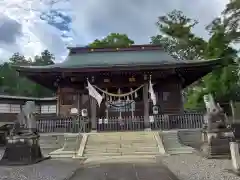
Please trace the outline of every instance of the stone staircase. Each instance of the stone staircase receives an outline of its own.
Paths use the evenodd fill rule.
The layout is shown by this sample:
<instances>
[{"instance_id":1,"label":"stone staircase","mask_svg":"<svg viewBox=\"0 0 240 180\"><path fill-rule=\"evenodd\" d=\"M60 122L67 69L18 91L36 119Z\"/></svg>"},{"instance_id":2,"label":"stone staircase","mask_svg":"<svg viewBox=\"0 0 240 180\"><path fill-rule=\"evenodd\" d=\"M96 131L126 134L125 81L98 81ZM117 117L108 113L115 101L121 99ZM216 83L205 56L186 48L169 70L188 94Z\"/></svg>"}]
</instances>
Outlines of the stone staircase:
<instances>
[{"instance_id":1,"label":"stone staircase","mask_svg":"<svg viewBox=\"0 0 240 180\"><path fill-rule=\"evenodd\" d=\"M178 131L164 131L159 133L163 143L163 145L165 149L168 154L184 154L193 153L194 151L195 150L191 147L185 145L181 143L180 144L179 138Z\"/></svg>"},{"instance_id":2,"label":"stone staircase","mask_svg":"<svg viewBox=\"0 0 240 180\"><path fill-rule=\"evenodd\" d=\"M194 147L192 148L199 149L202 143L202 138L201 129L190 129L188 130L179 130L178 132L178 136L181 143L187 146Z\"/></svg>"},{"instance_id":3,"label":"stone staircase","mask_svg":"<svg viewBox=\"0 0 240 180\"><path fill-rule=\"evenodd\" d=\"M112 132L108 133L101 133L89 134L86 146L84 150L84 156L87 157L113 156L121 156L126 155L130 156L139 155L155 155L159 154L159 151L158 144L155 138L154 132Z\"/></svg>"},{"instance_id":4,"label":"stone staircase","mask_svg":"<svg viewBox=\"0 0 240 180\"><path fill-rule=\"evenodd\" d=\"M77 154L80 147L80 144L82 139L82 135L80 134L64 134L63 139L63 143L64 141L62 148L56 150L48 154L52 156L50 157L63 158L72 158L76 157Z\"/></svg>"},{"instance_id":5,"label":"stone staircase","mask_svg":"<svg viewBox=\"0 0 240 180\"><path fill-rule=\"evenodd\" d=\"M43 154L46 155L47 155L52 152L58 149L62 148L62 147L64 143L64 136L62 135L56 135L44 134L40 136L39 143Z\"/></svg>"}]
</instances>

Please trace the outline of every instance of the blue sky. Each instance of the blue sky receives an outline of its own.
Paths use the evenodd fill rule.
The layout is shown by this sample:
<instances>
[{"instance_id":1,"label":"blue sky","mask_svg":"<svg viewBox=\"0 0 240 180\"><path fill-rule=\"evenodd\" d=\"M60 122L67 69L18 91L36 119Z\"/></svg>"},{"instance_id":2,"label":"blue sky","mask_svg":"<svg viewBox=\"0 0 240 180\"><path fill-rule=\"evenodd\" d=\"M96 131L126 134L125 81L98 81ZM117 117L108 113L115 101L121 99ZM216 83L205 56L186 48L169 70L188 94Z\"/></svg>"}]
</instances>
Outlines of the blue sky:
<instances>
[{"instance_id":1,"label":"blue sky","mask_svg":"<svg viewBox=\"0 0 240 180\"><path fill-rule=\"evenodd\" d=\"M194 30L199 36L207 38L208 35L204 28L213 18L219 16L228 0L200 0L196 1L186 0L123 0L119 1L115 0L90 0L86 1L74 0L0 0L0 55L3 61L7 60L14 52L19 52L30 57L38 54L45 49L49 49L56 57L56 61L63 61L67 53L67 46L85 45L97 38L101 38L112 32L125 33L138 44L145 43L149 43L149 38L158 32L155 24L157 17L165 14L175 9L182 10L188 16L196 19L200 22Z\"/></svg>"}]
</instances>

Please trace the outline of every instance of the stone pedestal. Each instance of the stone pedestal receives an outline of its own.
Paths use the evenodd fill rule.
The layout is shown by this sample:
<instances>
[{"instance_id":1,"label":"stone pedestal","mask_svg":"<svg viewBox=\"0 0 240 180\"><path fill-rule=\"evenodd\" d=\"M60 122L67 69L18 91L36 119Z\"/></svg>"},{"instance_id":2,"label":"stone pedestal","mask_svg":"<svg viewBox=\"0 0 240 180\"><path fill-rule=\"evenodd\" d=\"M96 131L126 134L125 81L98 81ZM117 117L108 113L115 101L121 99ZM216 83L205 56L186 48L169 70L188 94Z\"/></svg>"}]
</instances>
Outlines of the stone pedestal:
<instances>
[{"instance_id":1,"label":"stone pedestal","mask_svg":"<svg viewBox=\"0 0 240 180\"><path fill-rule=\"evenodd\" d=\"M1 160L0 161L0 165L27 165L36 163L49 158L50 157L43 157L39 144L39 135L29 135L25 136L23 135L19 136L15 135L17 136L11 136L7 137L7 142L4 154Z\"/></svg>"},{"instance_id":2,"label":"stone pedestal","mask_svg":"<svg viewBox=\"0 0 240 180\"><path fill-rule=\"evenodd\" d=\"M233 137L233 132L228 129L215 129L217 130L206 131L208 130L203 130L202 133L203 142L201 146L200 150L203 156L204 156L207 158L231 158L230 149L229 143L234 136Z\"/></svg>"},{"instance_id":3,"label":"stone pedestal","mask_svg":"<svg viewBox=\"0 0 240 180\"><path fill-rule=\"evenodd\" d=\"M238 175L240 175L240 159L239 148L239 144L236 142L230 142L231 160L232 159L233 172L237 174Z\"/></svg>"}]
</instances>

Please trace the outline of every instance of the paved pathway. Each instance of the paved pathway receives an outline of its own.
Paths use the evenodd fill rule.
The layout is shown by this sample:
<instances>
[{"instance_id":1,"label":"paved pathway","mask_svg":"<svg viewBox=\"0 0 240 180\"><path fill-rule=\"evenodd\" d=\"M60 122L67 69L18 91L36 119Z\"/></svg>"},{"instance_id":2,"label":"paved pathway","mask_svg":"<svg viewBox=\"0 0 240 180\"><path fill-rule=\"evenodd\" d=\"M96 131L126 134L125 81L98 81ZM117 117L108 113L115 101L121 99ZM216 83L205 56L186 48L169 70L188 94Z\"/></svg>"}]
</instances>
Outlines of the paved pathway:
<instances>
[{"instance_id":1,"label":"paved pathway","mask_svg":"<svg viewBox=\"0 0 240 180\"><path fill-rule=\"evenodd\" d=\"M91 163L87 163L81 168L77 170L75 174L70 180L125 180L178 180L172 172L161 163L159 162L147 160L145 162L143 161L129 161L129 159L124 162L125 161L118 159L121 161L117 162L116 163L117 158L113 161L92 161Z\"/></svg>"},{"instance_id":2,"label":"paved pathway","mask_svg":"<svg viewBox=\"0 0 240 180\"><path fill-rule=\"evenodd\" d=\"M140 157L132 156L127 157L114 157L105 158L107 157L92 158L86 160L84 164L81 163L81 160L70 160L72 159L59 160L55 159L43 161L43 162L29 166L18 166L8 167L0 166L0 180L62 180L71 177L69 180L151 180L178 180L174 174L165 166L161 162L161 158L157 161L155 156L144 156Z\"/></svg>"}]
</instances>

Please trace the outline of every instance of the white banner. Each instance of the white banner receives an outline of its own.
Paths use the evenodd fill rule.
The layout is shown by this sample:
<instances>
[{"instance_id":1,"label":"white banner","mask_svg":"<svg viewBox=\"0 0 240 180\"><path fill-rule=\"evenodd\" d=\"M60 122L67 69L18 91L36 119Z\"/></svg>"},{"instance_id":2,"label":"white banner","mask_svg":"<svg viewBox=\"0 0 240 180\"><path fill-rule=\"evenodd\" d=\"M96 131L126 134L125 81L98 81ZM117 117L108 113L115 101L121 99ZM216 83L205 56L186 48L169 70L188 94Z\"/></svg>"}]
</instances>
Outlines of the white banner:
<instances>
[{"instance_id":1,"label":"white banner","mask_svg":"<svg viewBox=\"0 0 240 180\"><path fill-rule=\"evenodd\" d=\"M151 80L149 80L149 89L150 97L152 101L154 106L156 105L156 96L153 89L153 83L152 85Z\"/></svg>"},{"instance_id":2,"label":"white banner","mask_svg":"<svg viewBox=\"0 0 240 180\"><path fill-rule=\"evenodd\" d=\"M100 106L103 98L96 90L89 82L88 80L88 87L89 95L93 97L95 99L96 99L97 102L100 108Z\"/></svg>"}]
</instances>

